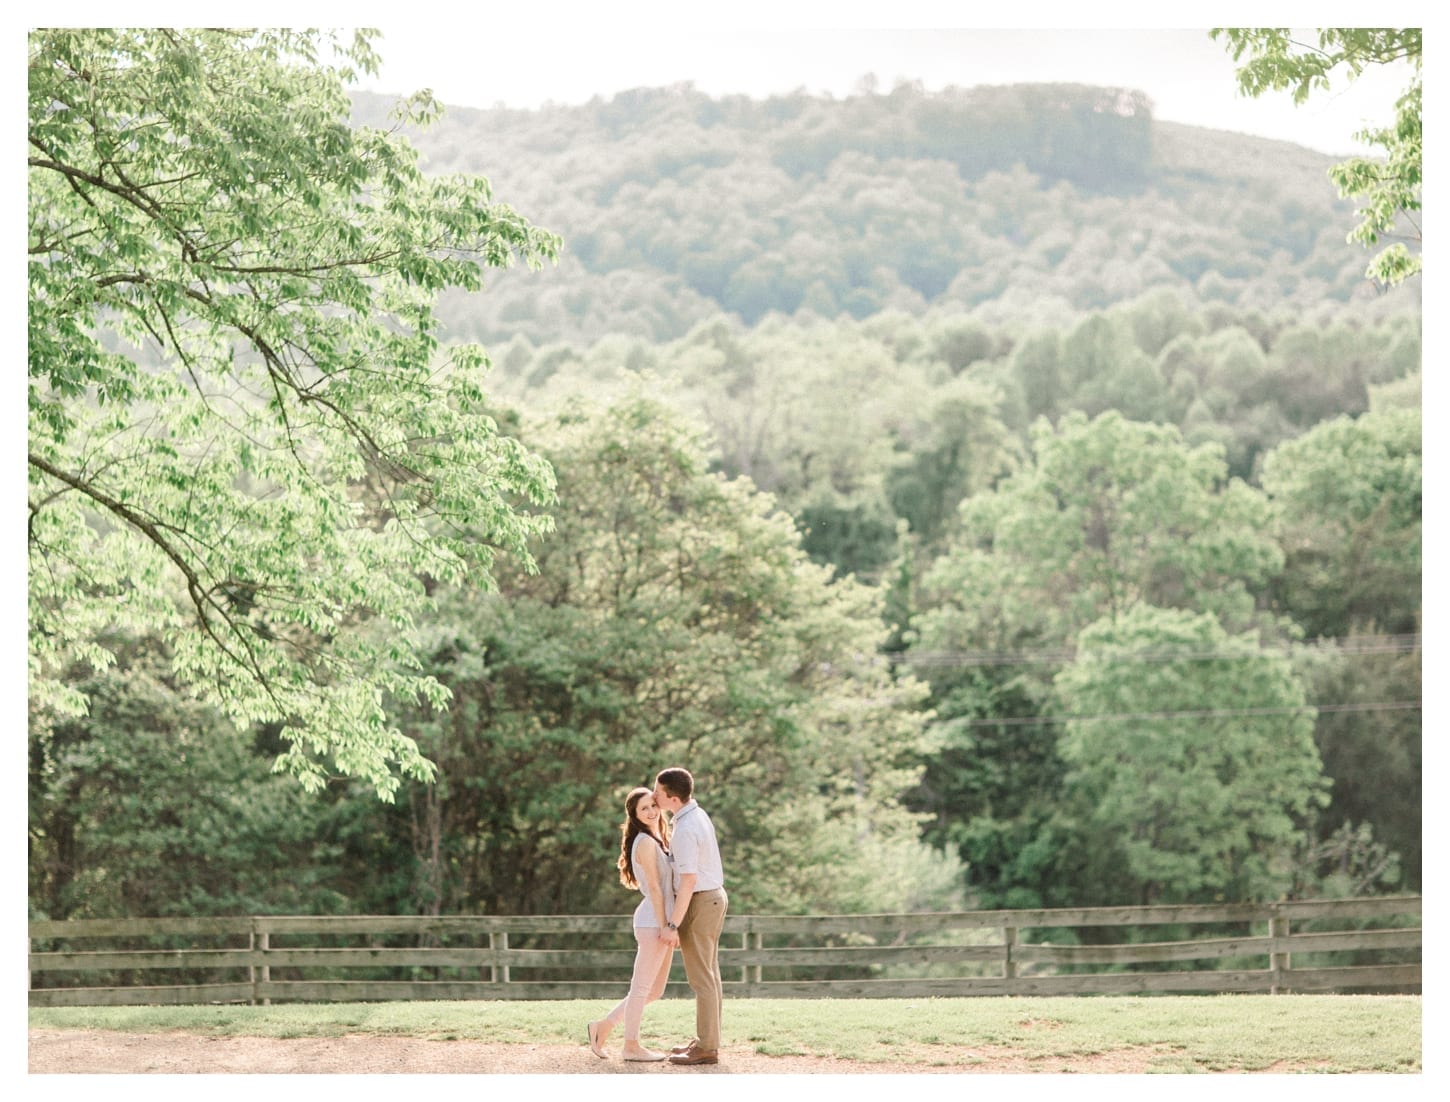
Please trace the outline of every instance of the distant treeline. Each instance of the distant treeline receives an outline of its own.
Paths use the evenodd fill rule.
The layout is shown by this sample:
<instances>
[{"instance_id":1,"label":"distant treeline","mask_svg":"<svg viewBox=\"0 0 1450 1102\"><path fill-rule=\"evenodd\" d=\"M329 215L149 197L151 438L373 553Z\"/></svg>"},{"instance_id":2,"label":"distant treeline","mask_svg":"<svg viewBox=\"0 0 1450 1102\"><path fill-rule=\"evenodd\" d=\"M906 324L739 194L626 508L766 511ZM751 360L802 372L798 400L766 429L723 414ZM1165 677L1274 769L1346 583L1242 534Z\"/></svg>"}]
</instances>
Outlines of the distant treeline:
<instances>
[{"instance_id":1,"label":"distant treeline","mask_svg":"<svg viewBox=\"0 0 1450 1102\"><path fill-rule=\"evenodd\" d=\"M436 126L413 136L430 171L482 173L513 206L565 237L565 256L556 271L499 273L486 295L454 299L443 312L453 336L489 343L520 334L537 343L590 341L613 331L669 341L722 310L752 324L769 314L864 318L888 308L920 315L930 307L1041 319L1103 308L1163 286L1194 292L1201 300L1263 310L1331 303L1354 310L1383 310L1364 274L1366 253L1345 243L1353 206L1337 199L1326 174L1332 159L1290 144L1155 121L1141 92L1074 85L1028 85L925 91L907 82L888 92L833 99L799 93L758 101L741 97L711 98L686 85L628 92L580 106L548 106L537 111L451 108ZM358 94L357 119L381 126L390 100Z\"/></svg>"}]
</instances>

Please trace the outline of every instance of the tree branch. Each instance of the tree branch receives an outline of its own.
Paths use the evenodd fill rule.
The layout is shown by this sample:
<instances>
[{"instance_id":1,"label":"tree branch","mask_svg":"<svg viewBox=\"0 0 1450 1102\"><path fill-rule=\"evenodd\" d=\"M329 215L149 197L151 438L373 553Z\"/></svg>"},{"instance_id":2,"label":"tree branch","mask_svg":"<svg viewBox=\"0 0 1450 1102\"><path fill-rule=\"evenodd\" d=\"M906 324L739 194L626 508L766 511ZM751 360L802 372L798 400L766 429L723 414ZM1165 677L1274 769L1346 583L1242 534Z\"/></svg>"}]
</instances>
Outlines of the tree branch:
<instances>
[{"instance_id":1,"label":"tree branch","mask_svg":"<svg viewBox=\"0 0 1450 1102\"><path fill-rule=\"evenodd\" d=\"M267 677L256 660L255 653L229 612L214 597L217 587L206 587L195 569L157 524L134 509L103 491L86 480L59 468L42 457L29 452L28 463L62 483L80 492L141 533L164 553L183 575L201 627L223 653L240 667L248 669L258 684L284 715L286 711L273 693ZM211 620L209 609L219 617L230 633L246 647L248 654L244 657L238 654L221 638Z\"/></svg>"}]
</instances>

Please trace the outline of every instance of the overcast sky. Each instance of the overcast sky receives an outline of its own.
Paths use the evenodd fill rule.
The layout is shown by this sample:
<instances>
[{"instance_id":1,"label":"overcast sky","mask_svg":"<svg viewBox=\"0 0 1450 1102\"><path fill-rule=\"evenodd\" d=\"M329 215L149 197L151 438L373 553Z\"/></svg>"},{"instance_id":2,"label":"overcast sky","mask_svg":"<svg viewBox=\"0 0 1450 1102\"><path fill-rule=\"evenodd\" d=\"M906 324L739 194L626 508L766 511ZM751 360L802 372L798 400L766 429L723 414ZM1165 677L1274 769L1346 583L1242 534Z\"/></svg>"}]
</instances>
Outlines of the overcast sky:
<instances>
[{"instance_id":1,"label":"overcast sky","mask_svg":"<svg viewBox=\"0 0 1450 1102\"><path fill-rule=\"evenodd\" d=\"M871 5L741 2L716 12L714 6L622 0L608 7L609 19L589 14L605 9L544 1L527 6L511 5L505 14L480 14L484 6L402 23L378 11L384 72L361 87L391 94L430 88L445 105L536 107L547 101L574 105L631 88L689 82L709 96L742 93L756 98L800 89L844 98L866 74L874 74L883 93L900 80L920 81L926 88L1026 82L1069 82L1140 89L1153 101L1155 118L1289 140L1333 155L1361 150L1351 135L1366 125L1387 125L1410 73L1407 68L1376 68L1296 107L1287 91L1249 99L1238 94L1232 59L1223 43L1208 38L1208 26L1248 22L1210 18L1213 9L1198 10L1202 23L1177 29L1138 29L1167 22L1161 9L1139 11L1140 20L1102 20L1081 9L1054 22L1042 22L1042 5L1011 5L1020 25L1039 20L1031 29L963 28L982 5L877 2ZM1269 5L1254 22L1280 14ZM1333 4L1316 9L1321 22ZM1134 15L1131 5L1111 10ZM1187 4L1179 16L1196 14Z\"/></svg>"}]
</instances>

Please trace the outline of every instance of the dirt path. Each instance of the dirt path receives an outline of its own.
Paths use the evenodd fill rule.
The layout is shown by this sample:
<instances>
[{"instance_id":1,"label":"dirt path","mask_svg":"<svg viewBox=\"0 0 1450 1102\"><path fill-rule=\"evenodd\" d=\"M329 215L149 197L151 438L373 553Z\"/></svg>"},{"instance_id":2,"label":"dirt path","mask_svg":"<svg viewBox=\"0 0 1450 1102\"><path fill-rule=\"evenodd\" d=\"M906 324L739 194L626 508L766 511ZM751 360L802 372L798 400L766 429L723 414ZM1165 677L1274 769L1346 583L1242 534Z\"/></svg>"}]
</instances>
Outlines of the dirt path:
<instances>
[{"instance_id":1,"label":"dirt path","mask_svg":"<svg viewBox=\"0 0 1450 1102\"><path fill-rule=\"evenodd\" d=\"M594 1057L586 1046L511 1044L369 1036L287 1039L252 1037L212 1037L183 1033L152 1034L124 1032L34 1029L29 1031L29 1072L66 1073L471 1074L636 1074L676 1076L710 1074L780 1074L1141 1073L1149 1070L1158 1051L1146 1046L1071 1058L1030 1059L1006 1047L924 1048L919 1059L909 1063L868 1063L808 1056L765 1056L747 1045L724 1048L719 1065L683 1068L664 1064L623 1063L616 1050L606 1062Z\"/></svg>"}]
</instances>

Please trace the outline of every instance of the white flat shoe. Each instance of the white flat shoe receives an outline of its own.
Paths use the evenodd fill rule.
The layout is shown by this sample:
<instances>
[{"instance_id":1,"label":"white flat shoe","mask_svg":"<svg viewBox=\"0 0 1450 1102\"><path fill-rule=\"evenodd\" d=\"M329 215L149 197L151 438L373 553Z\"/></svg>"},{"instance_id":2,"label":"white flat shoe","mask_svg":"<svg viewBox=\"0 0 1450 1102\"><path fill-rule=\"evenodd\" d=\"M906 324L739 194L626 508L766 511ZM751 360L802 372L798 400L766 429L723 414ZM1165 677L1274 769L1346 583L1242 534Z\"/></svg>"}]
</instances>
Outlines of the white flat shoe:
<instances>
[{"instance_id":1,"label":"white flat shoe","mask_svg":"<svg viewBox=\"0 0 1450 1102\"><path fill-rule=\"evenodd\" d=\"M592 1052L598 1057L602 1059L607 1059L606 1053L602 1050L600 1041L598 1037L598 1030L599 1022L593 1021L586 1024L586 1030L589 1046Z\"/></svg>"},{"instance_id":2,"label":"white flat shoe","mask_svg":"<svg viewBox=\"0 0 1450 1102\"><path fill-rule=\"evenodd\" d=\"M626 1055L622 1058L627 1062L659 1062L666 1059L666 1054L662 1053L645 1050L645 1052L635 1055Z\"/></svg>"}]
</instances>

